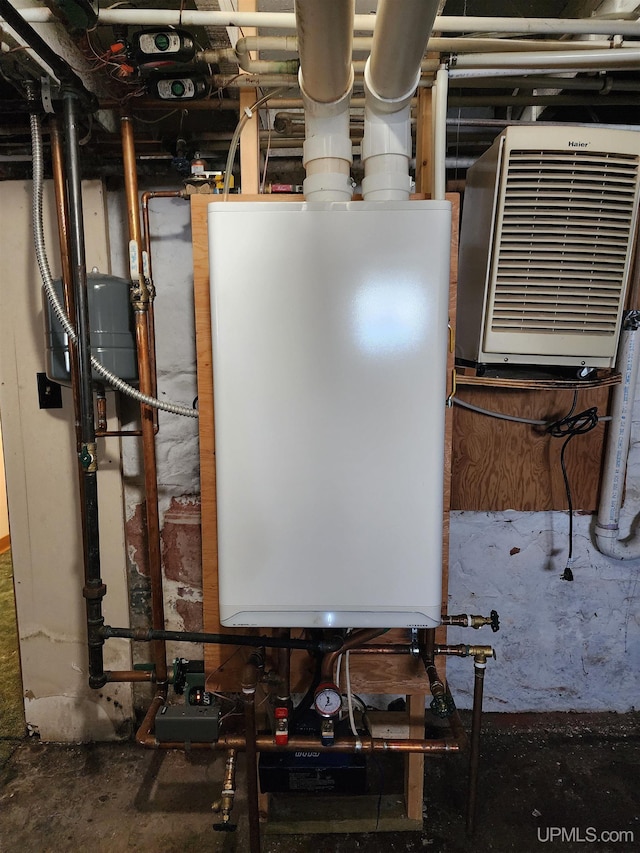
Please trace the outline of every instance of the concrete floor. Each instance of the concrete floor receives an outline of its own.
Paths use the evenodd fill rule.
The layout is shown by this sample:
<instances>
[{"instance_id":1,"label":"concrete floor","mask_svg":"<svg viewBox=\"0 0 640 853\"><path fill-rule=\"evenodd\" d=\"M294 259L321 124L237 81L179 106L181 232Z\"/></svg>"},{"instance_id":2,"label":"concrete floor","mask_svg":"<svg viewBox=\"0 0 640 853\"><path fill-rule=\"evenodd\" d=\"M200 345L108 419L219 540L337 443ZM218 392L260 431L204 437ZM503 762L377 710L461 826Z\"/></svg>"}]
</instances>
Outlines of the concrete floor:
<instances>
[{"instance_id":1,"label":"concrete floor","mask_svg":"<svg viewBox=\"0 0 640 853\"><path fill-rule=\"evenodd\" d=\"M640 731L640 713L625 715L544 715L516 717L486 715L478 805L478 828L473 840L465 836L463 815L466 787L466 757L432 758L426 765L425 825L422 832L407 832L274 836L263 830L263 853L303 853L423 851L457 853L464 851L497 851L501 853L552 850L630 853L640 849ZM211 803L219 794L224 758L202 753L147 752L129 743L62 746L17 739L0 772L0 853L64 853L85 850L95 853L175 853L248 851L243 774L239 774L239 794L234 816L239 828L232 834L214 833ZM316 794L314 804L320 814L325 807L322 795Z\"/></svg>"}]
</instances>

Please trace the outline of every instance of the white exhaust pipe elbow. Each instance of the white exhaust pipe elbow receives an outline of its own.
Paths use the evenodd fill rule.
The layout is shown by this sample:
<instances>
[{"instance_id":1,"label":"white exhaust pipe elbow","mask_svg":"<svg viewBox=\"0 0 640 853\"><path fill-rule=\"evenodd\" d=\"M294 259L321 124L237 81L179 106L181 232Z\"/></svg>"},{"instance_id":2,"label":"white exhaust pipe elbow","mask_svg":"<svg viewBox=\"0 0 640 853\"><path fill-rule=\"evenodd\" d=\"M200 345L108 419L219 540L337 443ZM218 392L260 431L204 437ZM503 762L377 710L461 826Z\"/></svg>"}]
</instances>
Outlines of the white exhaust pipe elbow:
<instances>
[{"instance_id":1,"label":"white exhaust pipe elbow","mask_svg":"<svg viewBox=\"0 0 640 853\"><path fill-rule=\"evenodd\" d=\"M303 164L307 173L302 187L307 201L350 201L353 194L353 184L350 174L350 170L353 159L350 135L350 117L349 110L353 79L353 69L349 87L345 94L337 100L329 103L320 102L312 99L305 93L302 68L299 72L299 81L305 109L306 134L303 149Z\"/></svg>"},{"instance_id":2,"label":"white exhaust pipe elbow","mask_svg":"<svg viewBox=\"0 0 640 853\"><path fill-rule=\"evenodd\" d=\"M420 78L419 70L412 88L399 97L390 99L381 97L372 86L370 68L371 56L365 64L364 80L366 101L361 155L365 170L365 176L362 182L363 197L367 200L408 200L410 192L409 162L411 157L411 126L410 103Z\"/></svg>"}]
</instances>

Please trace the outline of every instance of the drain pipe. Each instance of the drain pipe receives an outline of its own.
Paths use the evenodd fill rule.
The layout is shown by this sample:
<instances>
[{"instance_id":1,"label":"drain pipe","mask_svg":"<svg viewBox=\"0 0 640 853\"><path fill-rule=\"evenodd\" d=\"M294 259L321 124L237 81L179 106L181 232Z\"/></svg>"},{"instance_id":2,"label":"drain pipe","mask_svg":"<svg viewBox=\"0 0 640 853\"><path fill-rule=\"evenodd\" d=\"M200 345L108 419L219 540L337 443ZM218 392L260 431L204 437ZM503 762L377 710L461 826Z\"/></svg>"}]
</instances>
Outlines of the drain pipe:
<instances>
[{"instance_id":1,"label":"drain pipe","mask_svg":"<svg viewBox=\"0 0 640 853\"><path fill-rule=\"evenodd\" d=\"M377 10L371 54L365 66L364 79L366 104L362 148L365 176L362 182L364 200L408 200L410 189L409 163L411 155L410 103L419 82L421 63L438 9L438 0L380 0Z\"/></svg>"},{"instance_id":2,"label":"drain pipe","mask_svg":"<svg viewBox=\"0 0 640 853\"><path fill-rule=\"evenodd\" d=\"M602 481L601 494L595 528L595 541L597 549L604 555L617 560L640 559L640 541L620 540L619 520L623 497L632 422L633 406L640 364L640 311L632 310L625 313L619 347L616 369L621 373L622 381L613 389L611 411Z\"/></svg>"},{"instance_id":3,"label":"drain pipe","mask_svg":"<svg viewBox=\"0 0 640 853\"><path fill-rule=\"evenodd\" d=\"M298 79L304 102L306 135L303 150L303 162L306 172L303 188L306 201L351 201L353 192L350 170L352 159L349 107L354 75L352 64L352 48L355 0L334 0L330 3L314 0L296 0L295 9L300 61Z\"/></svg>"}]
</instances>

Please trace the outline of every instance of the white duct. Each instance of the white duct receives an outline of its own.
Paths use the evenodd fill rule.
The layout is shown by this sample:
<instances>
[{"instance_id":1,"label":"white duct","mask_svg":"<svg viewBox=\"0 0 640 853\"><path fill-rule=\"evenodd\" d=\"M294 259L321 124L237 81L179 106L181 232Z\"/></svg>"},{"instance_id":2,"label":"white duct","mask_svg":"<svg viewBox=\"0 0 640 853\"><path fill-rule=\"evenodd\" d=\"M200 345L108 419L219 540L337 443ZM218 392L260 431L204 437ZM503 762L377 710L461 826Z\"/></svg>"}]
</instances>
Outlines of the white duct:
<instances>
[{"instance_id":1,"label":"white duct","mask_svg":"<svg viewBox=\"0 0 640 853\"><path fill-rule=\"evenodd\" d=\"M615 386L612 397L611 416L608 432L600 499L595 529L596 546L601 553L614 559L627 560L640 558L640 540L620 540L619 521L623 497L630 438L634 397L640 365L640 318L637 312L630 312L621 335L616 369L621 373L621 383Z\"/></svg>"},{"instance_id":2,"label":"white duct","mask_svg":"<svg viewBox=\"0 0 640 853\"><path fill-rule=\"evenodd\" d=\"M303 163L305 167L304 195L308 201L350 201L353 192L350 171L352 160L349 119L350 98L353 85L352 48L355 0L332 0L331 4L320 0L296 0L295 7L300 62L299 81L305 109L306 136L303 151Z\"/></svg>"},{"instance_id":3,"label":"white duct","mask_svg":"<svg viewBox=\"0 0 640 853\"><path fill-rule=\"evenodd\" d=\"M409 165L411 150L410 104L420 78L421 63L433 26L438 7L438 0L379 0L371 54L365 66L365 117L362 156L365 172L362 187L365 200L408 200L410 188Z\"/></svg>"}]
</instances>

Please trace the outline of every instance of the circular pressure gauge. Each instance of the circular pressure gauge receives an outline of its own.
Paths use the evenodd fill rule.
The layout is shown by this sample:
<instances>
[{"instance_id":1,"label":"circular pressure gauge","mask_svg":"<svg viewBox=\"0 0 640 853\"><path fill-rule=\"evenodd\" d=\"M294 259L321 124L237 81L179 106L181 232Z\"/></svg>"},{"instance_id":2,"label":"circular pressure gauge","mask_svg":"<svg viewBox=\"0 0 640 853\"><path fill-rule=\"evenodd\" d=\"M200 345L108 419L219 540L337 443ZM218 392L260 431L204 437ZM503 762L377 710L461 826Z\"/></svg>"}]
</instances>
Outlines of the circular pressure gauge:
<instances>
[{"instance_id":1,"label":"circular pressure gauge","mask_svg":"<svg viewBox=\"0 0 640 853\"><path fill-rule=\"evenodd\" d=\"M323 717L332 717L338 714L342 705L342 700L340 692L337 686L330 682L324 682L319 685L315 693L314 702L314 706L317 713Z\"/></svg>"}]
</instances>

